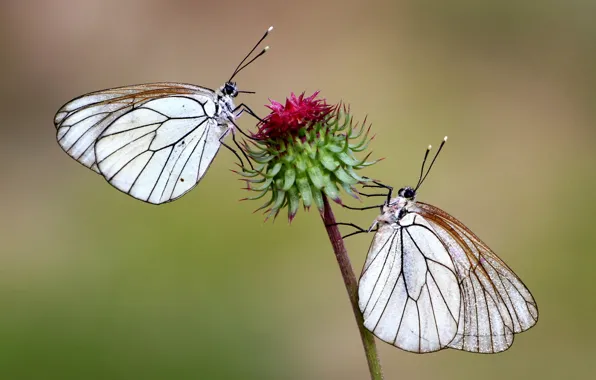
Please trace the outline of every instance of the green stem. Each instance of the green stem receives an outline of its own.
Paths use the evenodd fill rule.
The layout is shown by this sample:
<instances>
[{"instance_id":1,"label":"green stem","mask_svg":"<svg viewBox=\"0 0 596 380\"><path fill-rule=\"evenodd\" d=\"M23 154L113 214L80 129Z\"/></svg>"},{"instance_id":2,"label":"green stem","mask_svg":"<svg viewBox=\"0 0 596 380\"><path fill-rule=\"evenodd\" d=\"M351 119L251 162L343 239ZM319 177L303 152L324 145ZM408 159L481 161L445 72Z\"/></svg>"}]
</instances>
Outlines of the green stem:
<instances>
[{"instance_id":1,"label":"green stem","mask_svg":"<svg viewBox=\"0 0 596 380\"><path fill-rule=\"evenodd\" d=\"M363 326L363 318L358 305L358 284L353 270L342 238L336 223L335 218L329 203L327 197L323 195L324 207L324 212L322 217L340 269L348 294L360 333L361 338L368 364L371 380L383 380L382 370L375 343L375 337Z\"/></svg>"}]
</instances>

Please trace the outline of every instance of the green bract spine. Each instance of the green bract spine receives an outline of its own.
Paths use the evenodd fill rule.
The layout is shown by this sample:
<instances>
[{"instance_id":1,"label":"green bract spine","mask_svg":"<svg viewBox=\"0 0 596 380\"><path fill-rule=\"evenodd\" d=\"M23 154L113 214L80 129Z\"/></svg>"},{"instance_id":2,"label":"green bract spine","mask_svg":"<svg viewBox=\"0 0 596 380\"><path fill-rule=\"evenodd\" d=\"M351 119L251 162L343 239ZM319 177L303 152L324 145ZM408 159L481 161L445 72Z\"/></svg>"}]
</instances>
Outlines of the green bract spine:
<instances>
[{"instance_id":1,"label":"green bract spine","mask_svg":"<svg viewBox=\"0 0 596 380\"><path fill-rule=\"evenodd\" d=\"M254 169L244 167L239 173L247 185L246 189L258 193L243 200L263 199L270 192L270 198L255 211L265 210L266 218L276 217L283 208L288 207L288 216L290 223L297 213L300 203L308 210L313 203L321 213L323 209L323 194L341 205L340 189L355 198L359 198L353 185L370 181L358 175L356 171L380 161L367 161L370 153L362 159L357 159L356 154L366 150L372 138L369 138L370 126L366 127L366 119L360 127L354 124L348 109L339 106L322 121L306 125L293 134L289 134L284 138L250 140L250 145L244 144L243 149L254 162Z\"/></svg>"}]
</instances>

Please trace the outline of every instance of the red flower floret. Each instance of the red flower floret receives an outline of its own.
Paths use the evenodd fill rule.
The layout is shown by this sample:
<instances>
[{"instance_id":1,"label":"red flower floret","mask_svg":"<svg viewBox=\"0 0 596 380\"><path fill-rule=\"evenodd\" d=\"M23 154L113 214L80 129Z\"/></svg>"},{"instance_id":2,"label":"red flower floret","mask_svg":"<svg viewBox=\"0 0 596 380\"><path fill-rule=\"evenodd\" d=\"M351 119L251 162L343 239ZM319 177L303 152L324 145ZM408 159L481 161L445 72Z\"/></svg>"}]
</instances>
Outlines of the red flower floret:
<instances>
[{"instance_id":1,"label":"red flower floret","mask_svg":"<svg viewBox=\"0 0 596 380\"><path fill-rule=\"evenodd\" d=\"M261 140L283 138L287 136L295 136L303 128L318 122L324 121L334 108L326 103L325 99L315 99L319 93L318 91L312 95L305 98L303 92L298 98L293 92L284 105L274 100L270 100L271 104L265 106L273 111L258 124L258 130L254 137Z\"/></svg>"}]
</instances>

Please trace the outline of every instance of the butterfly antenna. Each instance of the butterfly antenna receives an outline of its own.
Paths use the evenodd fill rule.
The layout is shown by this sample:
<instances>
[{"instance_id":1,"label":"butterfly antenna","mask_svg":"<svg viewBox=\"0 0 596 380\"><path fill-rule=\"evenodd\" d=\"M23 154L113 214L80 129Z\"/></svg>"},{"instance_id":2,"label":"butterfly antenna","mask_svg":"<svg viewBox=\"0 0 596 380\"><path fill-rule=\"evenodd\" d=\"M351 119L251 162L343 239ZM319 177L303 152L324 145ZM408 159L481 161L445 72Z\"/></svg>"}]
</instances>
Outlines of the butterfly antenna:
<instances>
[{"instance_id":1,"label":"butterfly antenna","mask_svg":"<svg viewBox=\"0 0 596 380\"><path fill-rule=\"evenodd\" d=\"M421 182L423 177L425 164L428 157L429 153L432 148L432 145L429 145L426 150L422 165L421 164L421 169L419 179L415 188L416 190L421 184Z\"/></svg>"},{"instance_id":2,"label":"butterfly antenna","mask_svg":"<svg viewBox=\"0 0 596 380\"><path fill-rule=\"evenodd\" d=\"M245 68L248 66L257 59L264 54L269 50L269 46L266 46L258 55L253 58L248 62L238 69L234 75L234 76L240 72ZM229 80L231 81L233 77Z\"/></svg>"},{"instance_id":3,"label":"butterfly antenna","mask_svg":"<svg viewBox=\"0 0 596 380\"><path fill-rule=\"evenodd\" d=\"M449 137L445 136L436 153L428 168L426 173L422 179L419 182L415 190L417 190L421 185L424 181L428 175L434 164L438 156L446 142L448 138ZM428 155L428 151L427 149L427 153Z\"/></svg>"},{"instance_id":4,"label":"butterfly antenna","mask_svg":"<svg viewBox=\"0 0 596 380\"><path fill-rule=\"evenodd\" d=\"M255 60L266 52L270 48L267 46L254 58L244 65L244 63L273 29L273 26L270 26L265 33L261 38L254 46L250 51L238 65L234 71L228 82L232 81L233 78L243 69Z\"/></svg>"}]
</instances>

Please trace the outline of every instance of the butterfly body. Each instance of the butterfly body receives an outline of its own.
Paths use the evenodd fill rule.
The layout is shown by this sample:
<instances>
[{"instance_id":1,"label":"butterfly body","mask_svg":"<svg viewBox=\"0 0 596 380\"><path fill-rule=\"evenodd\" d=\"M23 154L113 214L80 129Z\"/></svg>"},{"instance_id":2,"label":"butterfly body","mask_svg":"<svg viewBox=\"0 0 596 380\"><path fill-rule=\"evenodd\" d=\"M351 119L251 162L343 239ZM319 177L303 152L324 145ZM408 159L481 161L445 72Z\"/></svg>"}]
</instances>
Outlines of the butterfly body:
<instances>
[{"instance_id":1,"label":"butterfly body","mask_svg":"<svg viewBox=\"0 0 596 380\"><path fill-rule=\"evenodd\" d=\"M236 115L233 113L236 108L234 102L234 98L238 95L238 91L237 86L235 82L228 82L221 87L216 91L218 108L216 110L217 118L221 120L223 124L233 130L233 124L230 125L229 120L233 120L236 119Z\"/></svg>"}]
</instances>

